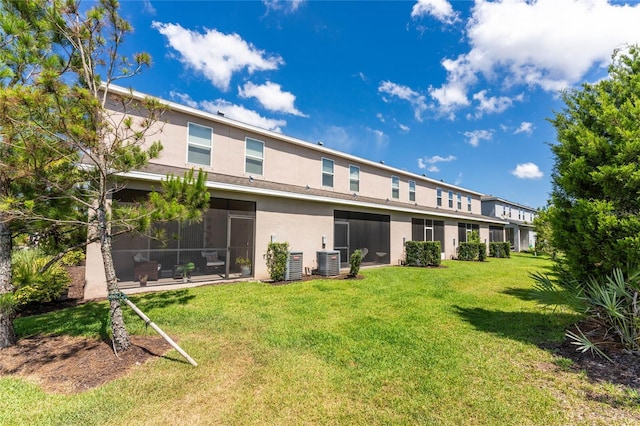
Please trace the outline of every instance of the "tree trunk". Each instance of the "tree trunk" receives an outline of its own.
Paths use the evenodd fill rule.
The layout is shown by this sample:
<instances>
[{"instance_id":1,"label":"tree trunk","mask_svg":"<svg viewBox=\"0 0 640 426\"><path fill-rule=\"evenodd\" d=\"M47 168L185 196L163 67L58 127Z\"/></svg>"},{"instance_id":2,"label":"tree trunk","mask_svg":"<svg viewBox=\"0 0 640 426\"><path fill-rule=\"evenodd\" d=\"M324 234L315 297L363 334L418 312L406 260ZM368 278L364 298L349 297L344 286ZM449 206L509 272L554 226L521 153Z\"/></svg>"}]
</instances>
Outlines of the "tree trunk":
<instances>
[{"instance_id":1,"label":"tree trunk","mask_svg":"<svg viewBox=\"0 0 640 426\"><path fill-rule=\"evenodd\" d=\"M130 346L130 338L125 325L121 304L120 292L114 267L111 249L111 242L110 225L107 220L104 205L98 209L98 228L100 233L101 251L107 284L108 295L110 306L110 315L112 334L113 347L116 352L122 352L127 350Z\"/></svg>"},{"instance_id":2,"label":"tree trunk","mask_svg":"<svg viewBox=\"0 0 640 426\"><path fill-rule=\"evenodd\" d=\"M12 282L11 256L12 248L12 240L11 233L4 221L4 215L0 213L0 297L14 292L14 288ZM12 306L6 306L5 310L0 302L0 348L3 348L15 345L16 339L13 323L14 317Z\"/></svg>"}]
</instances>

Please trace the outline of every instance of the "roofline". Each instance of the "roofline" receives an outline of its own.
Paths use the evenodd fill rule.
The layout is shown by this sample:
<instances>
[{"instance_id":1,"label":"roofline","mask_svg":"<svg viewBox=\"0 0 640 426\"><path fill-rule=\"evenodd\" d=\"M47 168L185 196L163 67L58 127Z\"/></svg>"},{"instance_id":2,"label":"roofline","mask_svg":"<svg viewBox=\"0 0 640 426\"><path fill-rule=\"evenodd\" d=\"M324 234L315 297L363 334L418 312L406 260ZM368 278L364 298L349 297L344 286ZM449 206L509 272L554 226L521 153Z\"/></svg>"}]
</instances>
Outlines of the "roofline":
<instances>
[{"instance_id":1,"label":"roofline","mask_svg":"<svg viewBox=\"0 0 640 426\"><path fill-rule=\"evenodd\" d=\"M538 208L535 208L524 205L519 203L506 200L496 196L486 195L482 195L481 198L481 202L486 201L497 201L508 204L518 207L523 208L534 211L538 211Z\"/></svg>"},{"instance_id":2,"label":"roofline","mask_svg":"<svg viewBox=\"0 0 640 426\"><path fill-rule=\"evenodd\" d=\"M463 220L507 225L509 222L485 216L470 217L444 211L442 213L438 212L428 212L421 210L390 205L386 206L374 203L366 202L362 202L308 194L302 194L270 189L249 187L241 185L211 181L207 180L206 183L207 188L221 190L290 199L308 201L321 202L333 204L372 208L378 210L408 213ZM149 182L159 182L167 177L161 174L138 171L132 171L117 174L122 177Z\"/></svg>"},{"instance_id":3,"label":"roofline","mask_svg":"<svg viewBox=\"0 0 640 426\"><path fill-rule=\"evenodd\" d=\"M219 115L207 112L183 105L154 96L112 84L107 87L104 83L102 88L106 88L108 92L132 97L139 100L149 97L156 99L167 106L172 110L208 120L242 129L268 137L318 151L322 153L365 164L372 167L407 176L413 179L429 182L438 186L446 186L447 188L459 190L474 195L483 196L483 193L465 188L404 170L389 166L329 148L316 144L269 130L264 129Z\"/></svg>"}]
</instances>

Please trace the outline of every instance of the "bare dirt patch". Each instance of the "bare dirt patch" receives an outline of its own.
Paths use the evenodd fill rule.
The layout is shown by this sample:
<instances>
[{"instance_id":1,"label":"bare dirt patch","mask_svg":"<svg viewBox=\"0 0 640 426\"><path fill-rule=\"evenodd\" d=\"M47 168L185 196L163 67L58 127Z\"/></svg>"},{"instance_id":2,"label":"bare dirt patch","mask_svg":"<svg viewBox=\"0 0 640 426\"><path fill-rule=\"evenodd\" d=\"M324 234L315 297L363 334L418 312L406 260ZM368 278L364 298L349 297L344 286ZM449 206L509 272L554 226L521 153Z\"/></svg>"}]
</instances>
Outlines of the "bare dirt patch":
<instances>
[{"instance_id":1,"label":"bare dirt patch","mask_svg":"<svg viewBox=\"0 0 640 426\"><path fill-rule=\"evenodd\" d=\"M576 350L576 346L568 339L557 345L542 345L543 348L549 350L555 354L571 360L572 364L569 369L576 372L584 371L589 379L596 382L606 382L623 386L640 391L640 356L636 353L624 349L619 343L612 339L611 335L606 335L601 327L588 320L577 324L581 331L590 337L594 342L598 342L600 347L610 360L588 352L583 353ZM573 326L570 331L576 333L577 329Z\"/></svg>"},{"instance_id":2,"label":"bare dirt patch","mask_svg":"<svg viewBox=\"0 0 640 426\"><path fill-rule=\"evenodd\" d=\"M150 359L160 357L170 349L170 345L158 336L132 336L132 345L128 350L116 356L109 342L80 337L64 336L34 336L18 340L17 345L0 350L0 375L21 377L39 384L45 391L68 394L86 391L125 375L136 365L140 365Z\"/></svg>"}]
</instances>

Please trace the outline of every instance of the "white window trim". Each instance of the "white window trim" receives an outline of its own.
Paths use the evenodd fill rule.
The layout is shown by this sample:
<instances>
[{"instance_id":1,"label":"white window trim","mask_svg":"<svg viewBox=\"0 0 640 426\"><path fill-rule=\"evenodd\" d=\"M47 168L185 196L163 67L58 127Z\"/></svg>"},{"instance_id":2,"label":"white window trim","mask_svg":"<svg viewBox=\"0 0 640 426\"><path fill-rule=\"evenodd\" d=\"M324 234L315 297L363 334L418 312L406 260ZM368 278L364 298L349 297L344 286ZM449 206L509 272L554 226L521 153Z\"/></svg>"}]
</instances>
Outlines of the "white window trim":
<instances>
[{"instance_id":1,"label":"white window trim","mask_svg":"<svg viewBox=\"0 0 640 426\"><path fill-rule=\"evenodd\" d=\"M462 210L462 194L458 192L456 198L456 204L457 210Z\"/></svg>"},{"instance_id":2,"label":"white window trim","mask_svg":"<svg viewBox=\"0 0 640 426\"><path fill-rule=\"evenodd\" d=\"M454 206L454 200L453 191L448 191L448 206L449 208L453 208Z\"/></svg>"},{"instance_id":3,"label":"white window trim","mask_svg":"<svg viewBox=\"0 0 640 426\"><path fill-rule=\"evenodd\" d=\"M393 200L394 199L399 199L400 197L400 181L399 177L391 175L391 187L392 191L391 191ZM398 194L397 196L394 196L394 189L397 190Z\"/></svg>"},{"instance_id":4,"label":"white window trim","mask_svg":"<svg viewBox=\"0 0 640 426\"><path fill-rule=\"evenodd\" d=\"M440 188L436 188L436 206L441 207L442 207L442 189Z\"/></svg>"},{"instance_id":5,"label":"white window trim","mask_svg":"<svg viewBox=\"0 0 640 426\"><path fill-rule=\"evenodd\" d=\"M467 196L467 209L470 213L472 210L472 198L471 196Z\"/></svg>"},{"instance_id":6,"label":"white window trim","mask_svg":"<svg viewBox=\"0 0 640 426\"><path fill-rule=\"evenodd\" d=\"M328 188L334 188L335 184L335 161L331 159L325 157L321 157L321 187ZM325 173L332 176L332 185L330 186L324 185L324 181L323 176L324 178ZM332 164L332 169L331 173L325 172L324 169L324 164L325 160L331 162Z\"/></svg>"},{"instance_id":7,"label":"white window trim","mask_svg":"<svg viewBox=\"0 0 640 426\"><path fill-rule=\"evenodd\" d=\"M256 160L260 160L262 164L262 172L259 176L263 176L265 171L265 144L263 141L253 138L249 137L245 137L245 173L251 173L247 171L247 161L246 161L248 158ZM248 140L251 140L258 143L262 144L262 156L261 158L254 156L248 154L247 150L247 146Z\"/></svg>"},{"instance_id":8,"label":"white window trim","mask_svg":"<svg viewBox=\"0 0 640 426\"><path fill-rule=\"evenodd\" d=\"M360 192L360 167L355 165L349 165L349 191L352 192ZM353 182L357 182L358 186L358 190L356 191L352 191L351 188L351 183ZM357 179L353 179L351 173L351 169L353 168L357 169Z\"/></svg>"},{"instance_id":9,"label":"white window trim","mask_svg":"<svg viewBox=\"0 0 640 426\"><path fill-rule=\"evenodd\" d=\"M414 180L410 180L408 181L409 195L409 201L415 202L416 200L416 183ZM413 194L413 199L411 199L412 197ZM413 185L413 190L412 188Z\"/></svg>"},{"instance_id":10,"label":"white window trim","mask_svg":"<svg viewBox=\"0 0 640 426\"><path fill-rule=\"evenodd\" d=\"M187 122L187 134L186 155L185 157L188 164L196 164L202 166L206 166L211 167L212 162L213 158L213 128L211 127L205 126L198 123L192 122ZM189 129L190 125L198 126L204 128L211 130L211 145L209 146L191 142L189 139ZM189 163L189 148L191 145L205 148L209 149L209 164L205 165L198 163Z\"/></svg>"}]
</instances>

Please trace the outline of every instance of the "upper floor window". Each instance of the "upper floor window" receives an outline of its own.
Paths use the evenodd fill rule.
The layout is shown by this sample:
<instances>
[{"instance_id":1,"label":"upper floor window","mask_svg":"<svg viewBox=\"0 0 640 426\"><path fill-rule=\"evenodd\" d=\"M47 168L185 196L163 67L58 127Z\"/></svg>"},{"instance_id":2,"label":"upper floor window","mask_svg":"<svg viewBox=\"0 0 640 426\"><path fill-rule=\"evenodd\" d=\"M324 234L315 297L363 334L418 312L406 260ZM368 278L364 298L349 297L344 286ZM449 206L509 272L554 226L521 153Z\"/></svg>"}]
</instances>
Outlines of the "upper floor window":
<instances>
[{"instance_id":1,"label":"upper floor window","mask_svg":"<svg viewBox=\"0 0 640 426\"><path fill-rule=\"evenodd\" d=\"M449 208L453 208L453 193L452 191L448 191L448 206Z\"/></svg>"},{"instance_id":2,"label":"upper floor window","mask_svg":"<svg viewBox=\"0 0 640 426\"><path fill-rule=\"evenodd\" d=\"M442 189L440 188L436 188L437 202L437 206L440 207L442 206Z\"/></svg>"},{"instance_id":3,"label":"upper floor window","mask_svg":"<svg viewBox=\"0 0 640 426\"><path fill-rule=\"evenodd\" d=\"M399 198L399 178L395 176L393 176L391 177L392 183L392 198L397 199Z\"/></svg>"},{"instance_id":4,"label":"upper floor window","mask_svg":"<svg viewBox=\"0 0 640 426\"><path fill-rule=\"evenodd\" d=\"M506 217L506 206L503 205L502 208L503 209L502 214L503 217Z\"/></svg>"},{"instance_id":5,"label":"upper floor window","mask_svg":"<svg viewBox=\"0 0 640 426\"><path fill-rule=\"evenodd\" d=\"M188 123L188 145L187 162L200 165L211 166L212 135L212 128L207 127L192 123Z\"/></svg>"},{"instance_id":6,"label":"upper floor window","mask_svg":"<svg viewBox=\"0 0 640 426\"><path fill-rule=\"evenodd\" d=\"M462 210L462 195L459 193L457 193L457 210Z\"/></svg>"},{"instance_id":7,"label":"upper floor window","mask_svg":"<svg viewBox=\"0 0 640 426\"><path fill-rule=\"evenodd\" d=\"M512 217L512 214L511 207L509 207L508 212L508 217Z\"/></svg>"},{"instance_id":8,"label":"upper floor window","mask_svg":"<svg viewBox=\"0 0 640 426\"><path fill-rule=\"evenodd\" d=\"M349 168L349 173L350 177L349 186L351 192L359 192L359 176L360 168L357 166L350 165Z\"/></svg>"},{"instance_id":9,"label":"upper floor window","mask_svg":"<svg viewBox=\"0 0 640 426\"><path fill-rule=\"evenodd\" d=\"M409 183L409 200L415 202L416 198L416 193L415 195L416 189L416 185L415 181L409 180L408 185Z\"/></svg>"},{"instance_id":10,"label":"upper floor window","mask_svg":"<svg viewBox=\"0 0 640 426\"><path fill-rule=\"evenodd\" d=\"M472 210L472 198L471 196L467 196L467 208L468 212L471 212Z\"/></svg>"},{"instance_id":11,"label":"upper floor window","mask_svg":"<svg viewBox=\"0 0 640 426\"><path fill-rule=\"evenodd\" d=\"M250 138L246 138L246 148L245 171L247 173L262 175L263 173L264 149L264 143L260 141Z\"/></svg>"},{"instance_id":12,"label":"upper floor window","mask_svg":"<svg viewBox=\"0 0 640 426\"><path fill-rule=\"evenodd\" d=\"M329 187L334 187L334 161L326 158L322 158L322 186Z\"/></svg>"}]
</instances>

